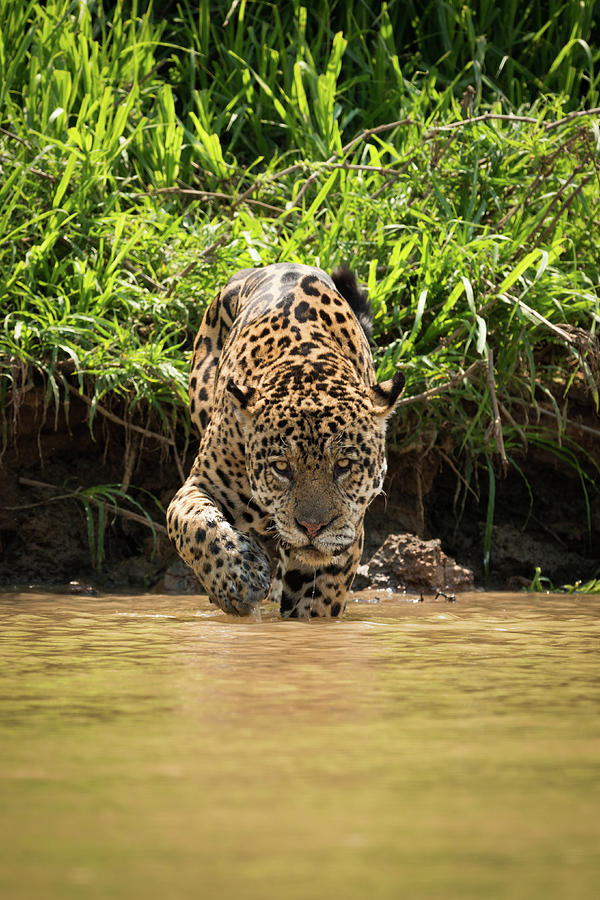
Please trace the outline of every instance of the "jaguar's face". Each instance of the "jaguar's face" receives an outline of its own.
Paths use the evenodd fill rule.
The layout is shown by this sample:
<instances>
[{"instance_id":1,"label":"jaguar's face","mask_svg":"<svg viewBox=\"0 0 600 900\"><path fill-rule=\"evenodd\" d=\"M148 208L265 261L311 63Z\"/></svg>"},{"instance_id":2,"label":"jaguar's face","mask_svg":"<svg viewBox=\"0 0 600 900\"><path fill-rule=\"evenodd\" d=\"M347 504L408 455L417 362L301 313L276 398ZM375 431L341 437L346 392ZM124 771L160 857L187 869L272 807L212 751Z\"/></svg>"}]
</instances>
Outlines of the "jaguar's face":
<instances>
[{"instance_id":1,"label":"jaguar's face","mask_svg":"<svg viewBox=\"0 0 600 900\"><path fill-rule=\"evenodd\" d=\"M252 422L246 433L246 466L253 496L271 515L278 538L306 563L317 566L334 559L353 544L367 506L381 490L386 469L384 423L380 417L367 413L359 406L337 409L333 419L315 411L306 413L290 404L286 407L259 408L252 414Z\"/></svg>"}]
</instances>

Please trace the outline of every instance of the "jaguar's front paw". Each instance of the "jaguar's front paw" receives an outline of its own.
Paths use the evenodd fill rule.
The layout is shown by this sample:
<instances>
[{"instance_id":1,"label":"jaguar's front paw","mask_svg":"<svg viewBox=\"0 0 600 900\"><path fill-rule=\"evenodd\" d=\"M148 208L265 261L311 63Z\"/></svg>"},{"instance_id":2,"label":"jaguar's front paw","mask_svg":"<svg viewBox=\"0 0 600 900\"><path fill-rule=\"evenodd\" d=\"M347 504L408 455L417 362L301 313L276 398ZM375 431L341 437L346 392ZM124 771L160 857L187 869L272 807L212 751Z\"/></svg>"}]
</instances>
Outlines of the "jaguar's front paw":
<instances>
[{"instance_id":1,"label":"jaguar's front paw","mask_svg":"<svg viewBox=\"0 0 600 900\"><path fill-rule=\"evenodd\" d=\"M220 543L219 550L223 553L216 553L213 560L212 583L209 588L210 600L230 615L248 616L268 594L271 580L270 565L266 555L256 541L231 529L231 535L224 536Z\"/></svg>"}]
</instances>

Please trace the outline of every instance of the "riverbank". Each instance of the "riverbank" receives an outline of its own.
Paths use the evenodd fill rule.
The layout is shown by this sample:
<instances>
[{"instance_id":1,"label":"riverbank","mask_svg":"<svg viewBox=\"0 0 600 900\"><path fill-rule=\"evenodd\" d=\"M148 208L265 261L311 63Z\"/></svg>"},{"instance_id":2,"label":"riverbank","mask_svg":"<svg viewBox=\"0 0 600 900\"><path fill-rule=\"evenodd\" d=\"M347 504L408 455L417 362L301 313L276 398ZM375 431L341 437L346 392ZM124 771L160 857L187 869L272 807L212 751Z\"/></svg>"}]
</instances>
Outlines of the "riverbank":
<instances>
[{"instance_id":1,"label":"riverbank","mask_svg":"<svg viewBox=\"0 0 600 900\"><path fill-rule=\"evenodd\" d=\"M67 425L63 412L57 417L44 408L43 393L31 390L22 400L17 439L6 449L0 471L0 585L65 585L72 581L100 589L148 590L164 586L165 574L177 559L164 528L164 509L181 482L180 467L187 471L193 460L196 445L191 441L178 467L160 441L148 435L127 435L115 412L113 419L97 415L90 428L88 404L73 396ZM367 537L364 561L368 561L390 534L409 533L423 539L440 538L443 551L474 573L476 585L514 590L532 583L537 569L556 586L595 578L600 564L600 504L598 496L587 496L571 464L561 466L555 455L532 448L504 477L500 471L494 483L494 520L488 534L489 480L474 480L468 491L449 455L435 446L426 451L421 448L401 453L391 447L385 494L375 500L367 514ZM593 409L586 418L581 410L580 427L593 418ZM487 574L484 560L489 551Z\"/></svg>"}]
</instances>

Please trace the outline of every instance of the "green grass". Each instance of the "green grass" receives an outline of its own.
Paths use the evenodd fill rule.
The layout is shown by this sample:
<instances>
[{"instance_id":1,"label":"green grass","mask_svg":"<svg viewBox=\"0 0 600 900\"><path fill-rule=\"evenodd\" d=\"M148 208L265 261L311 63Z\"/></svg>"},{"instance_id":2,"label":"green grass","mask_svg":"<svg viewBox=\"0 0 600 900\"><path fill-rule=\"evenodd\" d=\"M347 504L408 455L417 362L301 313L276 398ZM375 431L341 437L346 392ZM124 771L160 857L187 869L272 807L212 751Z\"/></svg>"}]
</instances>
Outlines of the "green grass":
<instances>
[{"instance_id":1,"label":"green grass","mask_svg":"<svg viewBox=\"0 0 600 900\"><path fill-rule=\"evenodd\" d=\"M152 430L179 461L189 430L186 389L190 349L204 306L236 268L295 259L329 268L347 260L369 287L375 311L376 358L382 378L400 364L408 377L407 399L391 433L399 448L443 446L465 487L487 480L491 499L500 470L517 465L532 444L551 452L578 471L584 492L597 490L596 468L579 452L577 423L570 423L572 393L584 394L598 407L600 140L598 53L589 37L600 4L571 2L540 4L480 4L477 14L461 2L385 3L373 14L364 3L324 3L318 17L299 3L88 3L59 0L20 4L0 0L0 363L5 442L18 433L19 405L29 384L44 384L50 405L62 408L75 391L87 397L91 417L113 414L129 429ZM411 399L453 379L452 388L433 397ZM488 507L488 547L494 518Z\"/></svg>"},{"instance_id":2,"label":"green grass","mask_svg":"<svg viewBox=\"0 0 600 900\"><path fill-rule=\"evenodd\" d=\"M562 593L595 594L600 593L600 578L593 578L584 583L577 581L573 584L569 584L560 586L554 586L551 580L541 574L541 568L536 565L534 576L530 585L521 590L536 593Z\"/></svg>"}]
</instances>

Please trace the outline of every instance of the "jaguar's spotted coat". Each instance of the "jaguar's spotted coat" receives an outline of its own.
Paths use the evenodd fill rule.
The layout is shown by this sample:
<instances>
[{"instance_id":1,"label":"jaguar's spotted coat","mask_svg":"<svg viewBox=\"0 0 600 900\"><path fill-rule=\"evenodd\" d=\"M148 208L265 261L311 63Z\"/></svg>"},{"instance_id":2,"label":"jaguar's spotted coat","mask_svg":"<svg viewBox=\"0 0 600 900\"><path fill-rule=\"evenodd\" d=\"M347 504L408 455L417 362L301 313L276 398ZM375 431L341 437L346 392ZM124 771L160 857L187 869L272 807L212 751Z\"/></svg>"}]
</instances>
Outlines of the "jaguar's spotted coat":
<instances>
[{"instance_id":1,"label":"jaguar's spotted coat","mask_svg":"<svg viewBox=\"0 0 600 900\"><path fill-rule=\"evenodd\" d=\"M189 564L214 603L229 613L246 615L266 597L279 602L283 617L340 616L362 552L364 511L381 488L385 472L385 422L402 390L403 378L398 372L390 381L377 385L366 332L370 326L370 307L351 273L344 268L330 276L316 267L282 263L237 272L207 309L195 343L189 386L192 419L202 435L199 452L189 477L173 499L166 514L169 533L183 559Z\"/></svg>"}]
</instances>

